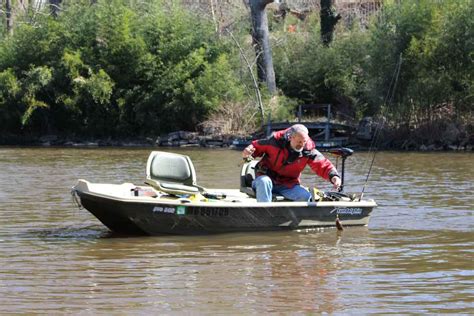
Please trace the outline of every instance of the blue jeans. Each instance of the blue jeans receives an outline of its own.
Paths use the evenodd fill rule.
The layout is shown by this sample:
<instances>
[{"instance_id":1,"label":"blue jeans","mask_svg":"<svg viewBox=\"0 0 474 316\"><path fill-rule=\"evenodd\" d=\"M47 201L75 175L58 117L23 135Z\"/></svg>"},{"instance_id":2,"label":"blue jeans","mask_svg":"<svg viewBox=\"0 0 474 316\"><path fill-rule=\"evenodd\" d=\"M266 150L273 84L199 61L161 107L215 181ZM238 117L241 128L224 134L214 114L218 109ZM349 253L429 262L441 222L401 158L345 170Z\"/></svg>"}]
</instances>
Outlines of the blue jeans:
<instances>
[{"instance_id":1,"label":"blue jeans","mask_svg":"<svg viewBox=\"0 0 474 316\"><path fill-rule=\"evenodd\" d=\"M276 194L281 195L287 199L295 201L311 201L311 193L300 185L298 184L290 188L284 185L274 185L270 177L266 175L262 175L257 177L252 183L252 187L256 192L257 202L272 202L272 193Z\"/></svg>"}]
</instances>

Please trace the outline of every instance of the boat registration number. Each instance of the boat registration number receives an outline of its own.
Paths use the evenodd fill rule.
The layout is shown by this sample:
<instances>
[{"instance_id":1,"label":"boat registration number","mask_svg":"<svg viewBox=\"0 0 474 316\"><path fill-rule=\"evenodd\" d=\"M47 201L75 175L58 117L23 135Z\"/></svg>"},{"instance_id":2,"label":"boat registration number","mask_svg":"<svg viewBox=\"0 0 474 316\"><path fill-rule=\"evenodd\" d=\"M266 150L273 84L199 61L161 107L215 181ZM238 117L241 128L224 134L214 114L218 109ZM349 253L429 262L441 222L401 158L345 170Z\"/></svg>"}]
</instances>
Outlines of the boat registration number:
<instances>
[{"instance_id":1,"label":"boat registration number","mask_svg":"<svg viewBox=\"0 0 474 316\"><path fill-rule=\"evenodd\" d=\"M160 213L176 214L179 215L185 215L185 207L183 206L178 206L177 208L173 207L162 207L156 206L153 208L153 212Z\"/></svg>"}]
</instances>

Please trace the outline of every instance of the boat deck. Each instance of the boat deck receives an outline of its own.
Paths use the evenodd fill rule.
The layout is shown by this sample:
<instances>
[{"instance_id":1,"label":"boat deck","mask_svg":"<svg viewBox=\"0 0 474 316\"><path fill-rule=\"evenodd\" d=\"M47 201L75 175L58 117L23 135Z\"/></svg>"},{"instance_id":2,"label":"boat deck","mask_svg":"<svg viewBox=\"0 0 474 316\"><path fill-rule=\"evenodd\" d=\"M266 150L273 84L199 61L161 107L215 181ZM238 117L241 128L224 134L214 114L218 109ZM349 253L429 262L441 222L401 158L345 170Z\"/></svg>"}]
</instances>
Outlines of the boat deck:
<instances>
[{"instance_id":1,"label":"boat deck","mask_svg":"<svg viewBox=\"0 0 474 316\"><path fill-rule=\"evenodd\" d=\"M283 200L268 202L257 202L255 198L241 192L237 189L206 189L205 196L201 194L187 195L171 195L157 190L150 186L137 186L132 183L115 184L97 183L92 183L85 180L79 180L73 189L90 194L127 202L162 203L179 205L184 204L191 204L197 206L208 206L212 205L218 207L224 206L229 207L255 206L260 207L278 207L287 206L291 207L312 206L352 206L356 205L361 206L369 206L374 207L375 203L372 199L356 201L320 201L312 202Z\"/></svg>"}]
</instances>

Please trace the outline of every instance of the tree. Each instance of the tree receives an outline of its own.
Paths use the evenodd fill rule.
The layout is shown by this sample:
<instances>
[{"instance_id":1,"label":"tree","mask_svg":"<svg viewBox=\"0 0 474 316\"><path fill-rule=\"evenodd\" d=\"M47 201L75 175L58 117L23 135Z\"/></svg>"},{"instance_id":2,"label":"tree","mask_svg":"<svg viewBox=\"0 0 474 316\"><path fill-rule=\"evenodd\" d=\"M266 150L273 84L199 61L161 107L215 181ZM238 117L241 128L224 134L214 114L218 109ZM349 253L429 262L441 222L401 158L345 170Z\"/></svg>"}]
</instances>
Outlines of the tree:
<instances>
[{"instance_id":1,"label":"tree","mask_svg":"<svg viewBox=\"0 0 474 316\"><path fill-rule=\"evenodd\" d=\"M269 91L272 95L276 93L276 86L275 75L273 65L271 48L269 38L268 22L265 8L268 4L273 2L273 0L250 0L250 5L252 25L252 37L257 57L257 73L258 79L262 82L266 82Z\"/></svg>"},{"instance_id":2,"label":"tree","mask_svg":"<svg viewBox=\"0 0 474 316\"><path fill-rule=\"evenodd\" d=\"M341 18L340 14L337 14L334 10L332 4L333 0L321 0L320 4L321 6L320 14L321 22L321 38L322 42L326 45L330 44L333 38L333 34L335 26Z\"/></svg>"},{"instance_id":3,"label":"tree","mask_svg":"<svg viewBox=\"0 0 474 316\"><path fill-rule=\"evenodd\" d=\"M7 33L10 34L13 32L13 24L12 11L12 7L11 0L6 0L5 2L6 20L6 25Z\"/></svg>"},{"instance_id":4,"label":"tree","mask_svg":"<svg viewBox=\"0 0 474 316\"><path fill-rule=\"evenodd\" d=\"M0 12L5 12L5 21L7 34L12 35L14 28L14 23L18 17L23 18L28 12L30 4L30 0L8 0L2 1L0 0L0 5L2 8Z\"/></svg>"},{"instance_id":5,"label":"tree","mask_svg":"<svg viewBox=\"0 0 474 316\"><path fill-rule=\"evenodd\" d=\"M57 17L57 16L61 9L60 7L62 0L49 0L49 4L51 13L53 17Z\"/></svg>"}]
</instances>

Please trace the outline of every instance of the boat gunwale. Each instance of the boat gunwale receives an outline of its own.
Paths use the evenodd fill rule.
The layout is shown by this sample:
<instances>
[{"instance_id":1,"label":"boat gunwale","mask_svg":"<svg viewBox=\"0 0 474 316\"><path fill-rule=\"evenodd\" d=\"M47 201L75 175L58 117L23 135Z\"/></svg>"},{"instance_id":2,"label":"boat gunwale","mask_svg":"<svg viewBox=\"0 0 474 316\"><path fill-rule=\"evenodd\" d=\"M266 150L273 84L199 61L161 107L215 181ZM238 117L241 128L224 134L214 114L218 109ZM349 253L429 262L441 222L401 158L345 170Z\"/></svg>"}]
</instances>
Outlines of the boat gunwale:
<instances>
[{"instance_id":1,"label":"boat gunwale","mask_svg":"<svg viewBox=\"0 0 474 316\"><path fill-rule=\"evenodd\" d=\"M183 200L165 200L147 196L140 196L120 197L88 190L86 191L77 189L73 186L72 190L85 194L101 198L127 203L137 203L154 204L180 206L207 207L217 207L240 208L250 207L255 208L270 208L293 207L348 207L378 207L377 203L372 199L357 201L325 201L311 202L289 201L268 202L246 201L229 201L213 200L212 202L190 201L183 202Z\"/></svg>"}]
</instances>

